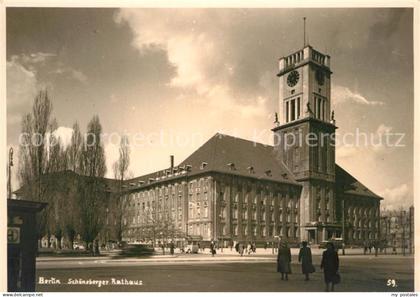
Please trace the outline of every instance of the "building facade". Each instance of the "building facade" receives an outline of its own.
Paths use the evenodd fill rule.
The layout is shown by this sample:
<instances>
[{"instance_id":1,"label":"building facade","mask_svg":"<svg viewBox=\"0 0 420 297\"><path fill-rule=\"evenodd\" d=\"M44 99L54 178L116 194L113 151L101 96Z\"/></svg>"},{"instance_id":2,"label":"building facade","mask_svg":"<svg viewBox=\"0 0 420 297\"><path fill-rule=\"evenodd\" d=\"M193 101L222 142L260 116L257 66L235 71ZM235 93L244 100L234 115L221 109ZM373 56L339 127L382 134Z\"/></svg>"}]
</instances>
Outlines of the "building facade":
<instances>
[{"instance_id":1,"label":"building facade","mask_svg":"<svg viewBox=\"0 0 420 297\"><path fill-rule=\"evenodd\" d=\"M380 222L381 230L381 239L385 241L386 246L404 249L404 252L409 253L414 253L414 207L412 206L408 209L402 210L384 211L381 214L381 224Z\"/></svg>"},{"instance_id":2,"label":"building facade","mask_svg":"<svg viewBox=\"0 0 420 297\"><path fill-rule=\"evenodd\" d=\"M275 241L281 236L291 242L306 240L316 244L334 237L342 237L347 244L361 244L366 240L379 240L380 223L379 212L381 199L342 168L335 163L335 151L334 134L337 129L331 105L331 82L330 57L319 52L308 45L302 49L279 60L279 109L280 119L273 129L275 146L269 146L221 134L217 134L178 166L171 166L166 170L130 180L125 182L127 207L124 220L125 231L124 238L129 241L139 241L155 240L158 233L163 241L171 228L179 232L170 239L194 238L206 242L214 240L226 245L239 241L263 243ZM160 224L167 225L164 229L149 231Z\"/></svg>"}]
</instances>

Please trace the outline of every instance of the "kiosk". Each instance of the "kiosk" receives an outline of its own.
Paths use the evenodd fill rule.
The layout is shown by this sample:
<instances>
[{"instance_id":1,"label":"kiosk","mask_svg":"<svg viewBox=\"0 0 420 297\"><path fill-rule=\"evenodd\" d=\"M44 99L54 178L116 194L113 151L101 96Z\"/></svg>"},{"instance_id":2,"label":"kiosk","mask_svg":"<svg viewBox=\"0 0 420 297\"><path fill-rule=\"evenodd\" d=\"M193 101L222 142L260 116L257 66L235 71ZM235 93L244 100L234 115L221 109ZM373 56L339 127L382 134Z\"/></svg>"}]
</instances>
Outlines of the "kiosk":
<instances>
[{"instance_id":1,"label":"kiosk","mask_svg":"<svg viewBox=\"0 0 420 297\"><path fill-rule=\"evenodd\" d=\"M37 248L36 214L46 207L47 203L43 203L25 200L7 199L7 213L8 221L7 238L8 276L8 292L31 292L35 291L35 271Z\"/></svg>"}]
</instances>

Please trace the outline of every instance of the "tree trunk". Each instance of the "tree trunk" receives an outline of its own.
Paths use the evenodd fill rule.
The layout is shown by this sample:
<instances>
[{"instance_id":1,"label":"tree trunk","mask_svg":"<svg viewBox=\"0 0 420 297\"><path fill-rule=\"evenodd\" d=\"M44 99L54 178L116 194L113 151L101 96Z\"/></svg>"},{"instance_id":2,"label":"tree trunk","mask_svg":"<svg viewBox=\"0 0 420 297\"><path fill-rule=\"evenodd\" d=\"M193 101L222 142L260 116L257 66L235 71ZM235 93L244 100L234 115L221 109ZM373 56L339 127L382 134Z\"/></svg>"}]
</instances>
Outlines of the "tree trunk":
<instances>
[{"instance_id":1,"label":"tree trunk","mask_svg":"<svg viewBox=\"0 0 420 297\"><path fill-rule=\"evenodd\" d=\"M69 237L69 239L70 249L73 250L74 248L74 236L73 238Z\"/></svg>"},{"instance_id":2,"label":"tree trunk","mask_svg":"<svg viewBox=\"0 0 420 297\"><path fill-rule=\"evenodd\" d=\"M51 235L48 231L47 236L47 247L50 248L51 246Z\"/></svg>"},{"instance_id":3,"label":"tree trunk","mask_svg":"<svg viewBox=\"0 0 420 297\"><path fill-rule=\"evenodd\" d=\"M61 250L62 248L61 242L62 238L62 236L59 236L55 239L57 239L57 249Z\"/></svg>"}]
</instances>

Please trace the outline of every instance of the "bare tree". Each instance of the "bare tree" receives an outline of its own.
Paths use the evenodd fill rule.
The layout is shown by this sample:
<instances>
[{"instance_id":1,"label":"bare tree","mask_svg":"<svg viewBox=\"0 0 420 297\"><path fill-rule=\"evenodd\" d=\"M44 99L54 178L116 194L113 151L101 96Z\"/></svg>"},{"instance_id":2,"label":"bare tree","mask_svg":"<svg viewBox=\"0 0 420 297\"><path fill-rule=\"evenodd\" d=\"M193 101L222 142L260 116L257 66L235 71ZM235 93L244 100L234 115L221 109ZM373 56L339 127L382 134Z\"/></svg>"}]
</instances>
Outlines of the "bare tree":
<instances>
[{"instance_id":1,"label":"bare tree","mask_svg":"<svg viewBox=\"0 0 420 297\"><path fill-rule=\"evenodd\" d=\"M177 228L175 218L170 216L167 212L163 211L158 211L152 207L146 207L142 210L142 214L143 222L141 228L138 228L135 234L138 238L151 241L154 248L157 241L161 241L163 245L171 240L173 241L178 238L185 238L185 233L181 229Z\"/></svg>"},{"instance_id":2,"label":"bare tree","mask_svg":"<svg viewBox=\"0 0 420 297\"><path fill-rule=\"evenodd\" d=\"M117 188L117 192L115 196L115 202L113 206L115 213L115 218L116 222L115 227L115 234L118 241L122 241L122 234L124 226L122 219L125 212L126 208L123 197L123 185L124 181L127 177L130 160L130 148L129 144L128 137L124 135L121 139L120 143L119 154L119 158L113 165L114 176L118 183Z\"/></svg>"},{"instance_id":3,"label":"bare tree","mask_svg":"<svg viewBox=\"0 0 420 297\"><path fill-rule=\"evenodd\" d=\"M19 163L18 176L23 191L22 195L27 199L42 202L47 202L48 195L45 195L48 190L48 183L42 183L42 176L48 171L49 163L54 161L48 158L47 133L51 133L52 123L51 119L52 109L52 104L46 90L39 92L35 98L33 103L32 112L24 116L22 120L19 150ZM38 215L37 224L37 228L38 238L41 239L47 233L49 205L45 210Z\"/></svg>"},{"instance_id":4,"label":"bare tree","mask_svg":"<svg viewBox=\"0 0 420 297\"><path fill-rule=\"evenodd\" d=\"M67 168L77 173L80 173L79 168L82 150L83 140L80 130L80 128L77 122L76 121L73 125L73 131L72 135L71 142L67 150L68 164Z\"/></svg>"},{"instance_id":5,"label":"bare tree","mask_svg":"<svg viewBox=\"0 0 420 297\"><path fill-rule=\"evenodd\" d=\"M102 127L98 116L94 116L90 122L89 122L80 160L80 171L85 177L79 184L79 189L78 202L80 213L80 234L87 246L96 238L101 229L105 217L106 201L105 185L103 177L106 171L104 149L101 140Z\"/></svg>"}]
</instances>

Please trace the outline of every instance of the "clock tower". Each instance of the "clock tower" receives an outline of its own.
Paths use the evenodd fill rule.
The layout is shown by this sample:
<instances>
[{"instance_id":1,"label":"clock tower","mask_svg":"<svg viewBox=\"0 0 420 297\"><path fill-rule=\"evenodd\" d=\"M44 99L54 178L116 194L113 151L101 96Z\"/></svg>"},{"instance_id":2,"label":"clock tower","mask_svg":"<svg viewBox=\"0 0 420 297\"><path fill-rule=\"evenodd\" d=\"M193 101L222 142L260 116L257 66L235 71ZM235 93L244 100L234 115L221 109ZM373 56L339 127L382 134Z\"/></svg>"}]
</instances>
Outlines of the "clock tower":
<instances>
[{"instance_id":1,"label":"clock tower","mask_svg":"<svg viewBox=\"0 0 420 297\"><path fill-rule=\"evenodd\" d=\"M334 116L331 112L331 82L330 57L314 49L307 44L304 48L279 60L279 113L280 117L274 129L275 147L279 157L294 175L296 180L301 183L302 187L300 202L300 238L316 243L339 234L340 226L336 221L335 180L335 150L334 143L336 126Z\"/></svg>"}]
</instances>

